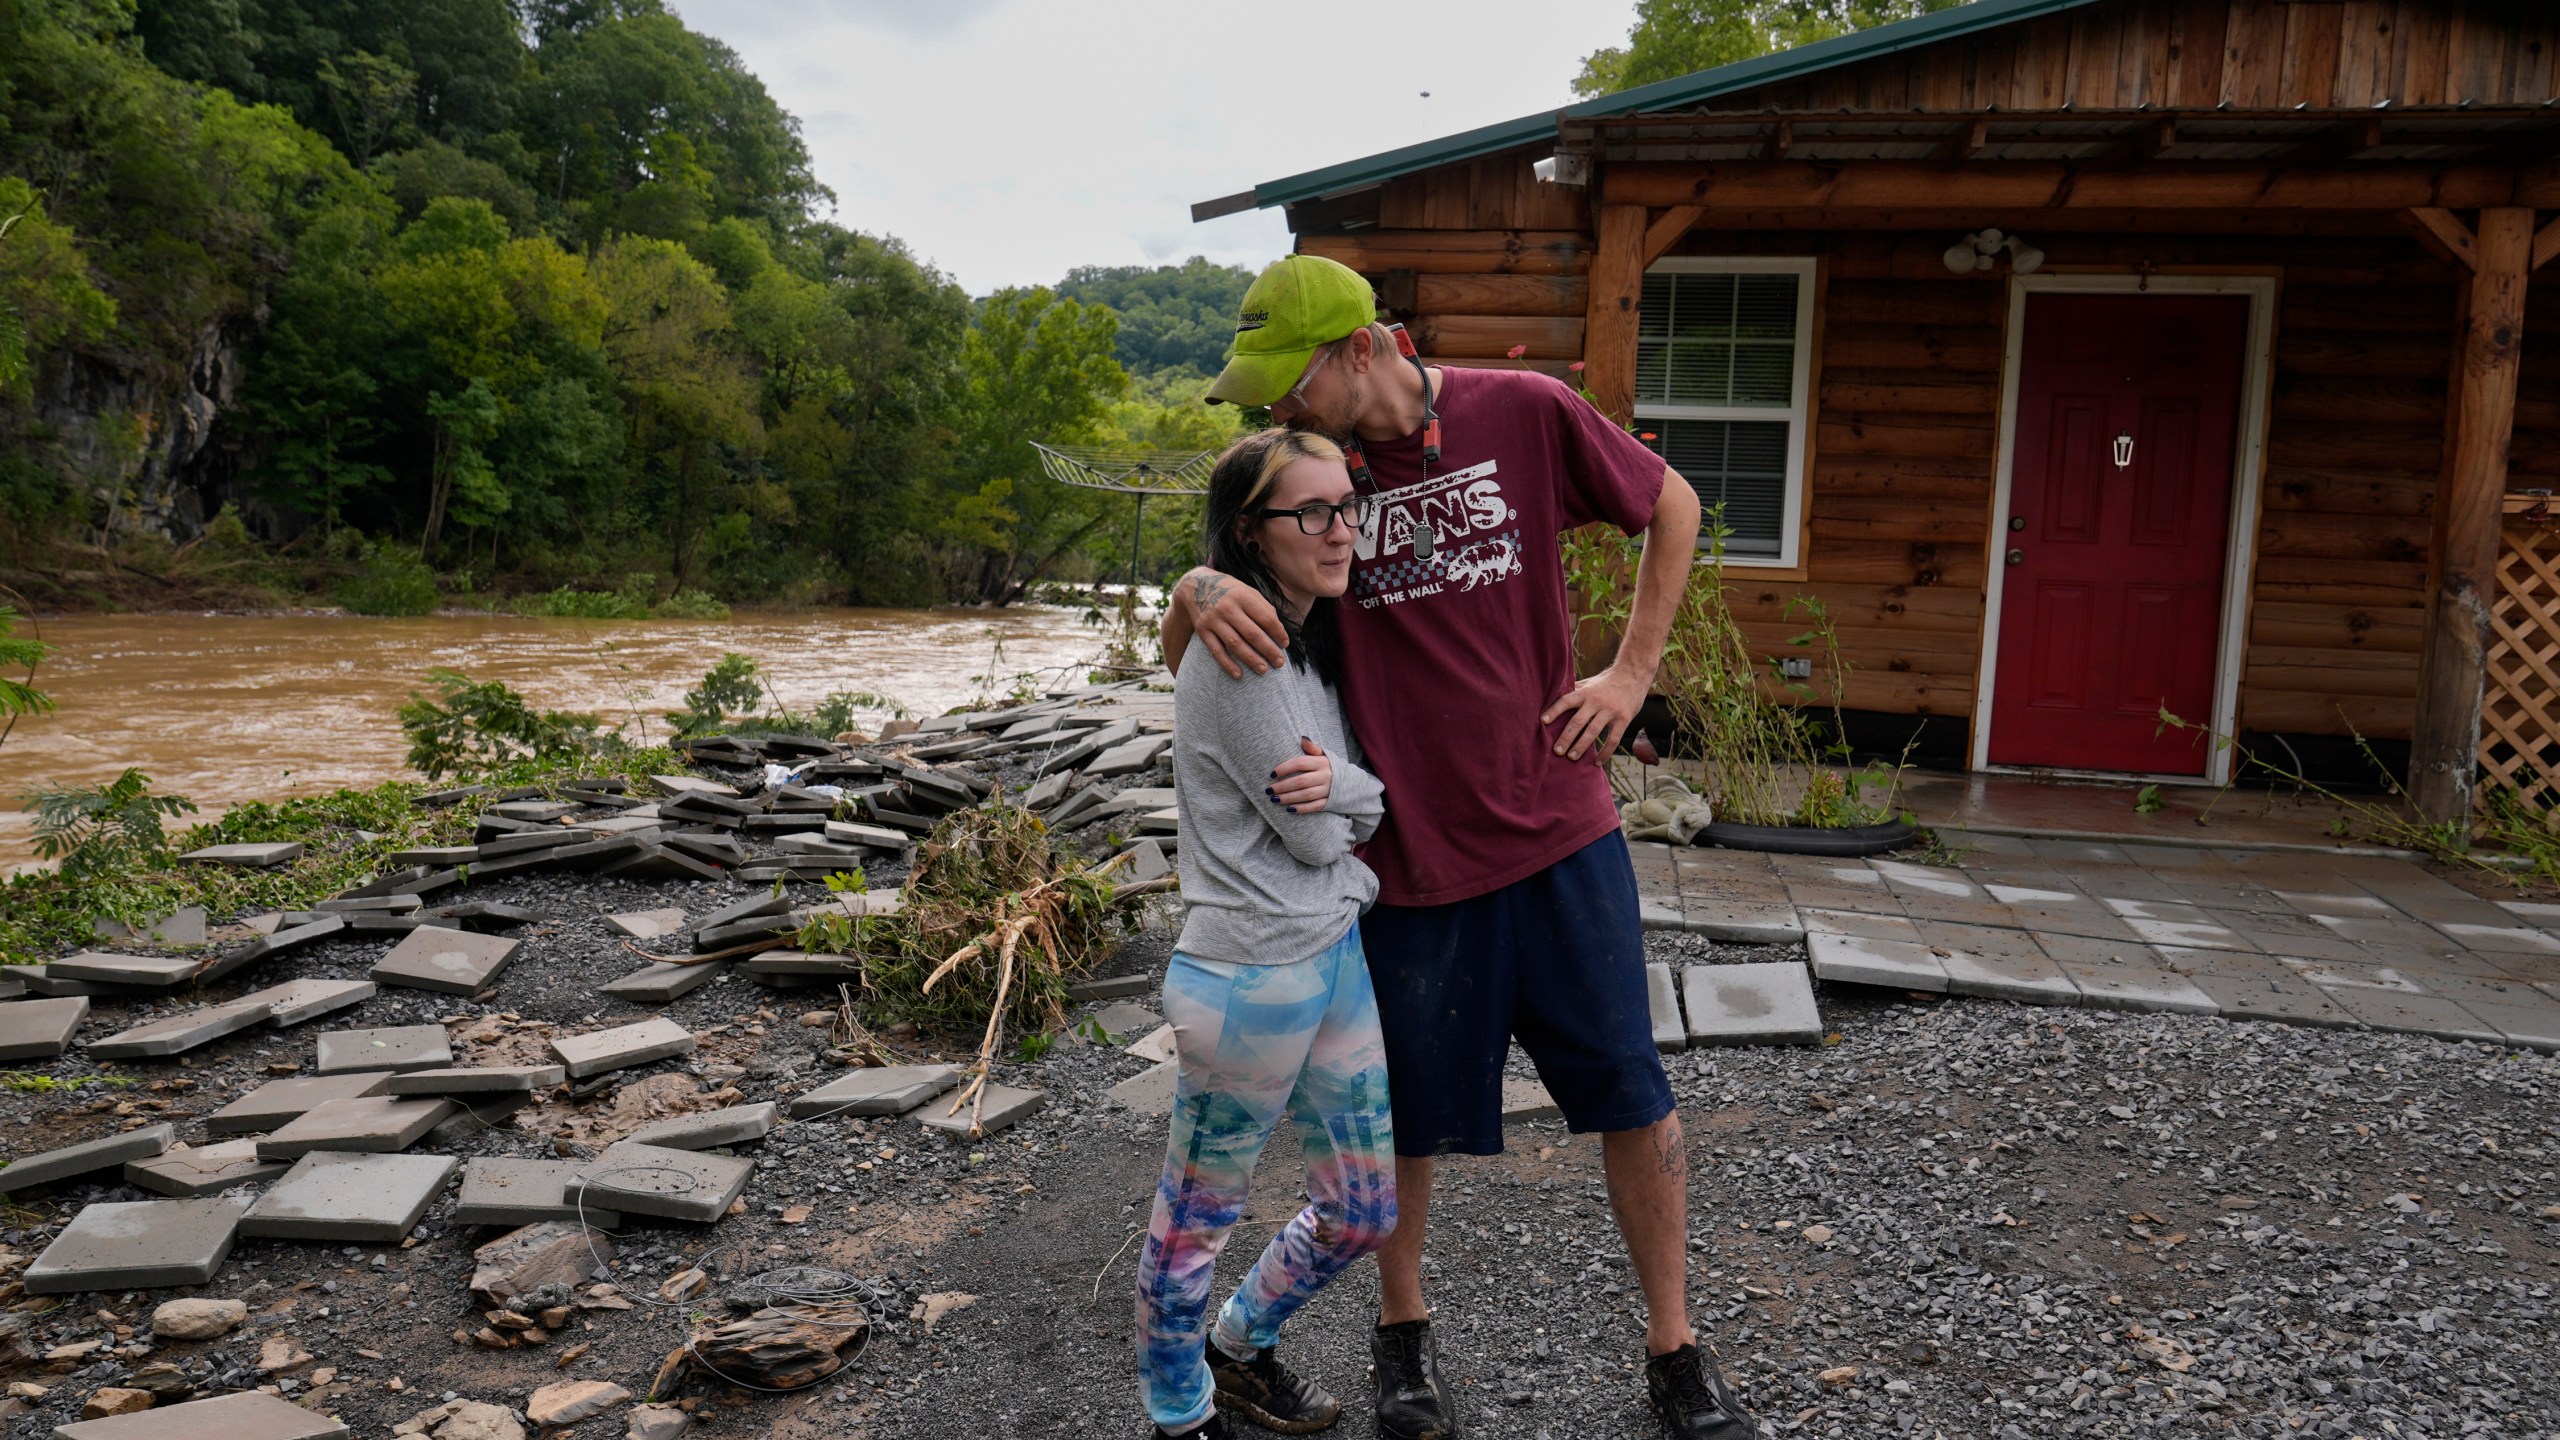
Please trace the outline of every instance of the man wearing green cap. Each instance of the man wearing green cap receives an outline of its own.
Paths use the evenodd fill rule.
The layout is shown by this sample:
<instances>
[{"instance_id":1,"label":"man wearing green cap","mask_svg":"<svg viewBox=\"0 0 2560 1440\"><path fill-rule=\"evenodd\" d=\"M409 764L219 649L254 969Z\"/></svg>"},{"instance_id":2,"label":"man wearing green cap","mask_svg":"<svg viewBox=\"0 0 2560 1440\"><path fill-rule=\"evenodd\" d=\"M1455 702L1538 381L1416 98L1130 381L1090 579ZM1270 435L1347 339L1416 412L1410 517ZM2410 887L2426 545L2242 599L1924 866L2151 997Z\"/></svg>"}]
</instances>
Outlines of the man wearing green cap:
<instances>
[{"instance_id":1,"label":"man wearing green cap","mask_svg":"<svg viewBox=\"0 0 2560 1440\"><path fill-rule=\"evenodd\" d=\"M1355 486L1379 501L1356 541L1350 587L1340 608L1345 711L1390 799L1387 817L1360 855L1379 879L1380 899L1361 921L1387 1049L1401 1220L1381 1255L1382 1315L1372 1341L1379 1433L1395 1440L1455 1440L1460 1422L1438 1368L1420 1274L1435 1156L1501 1152L1501 1071L1514 1040L1528 1053L1572 1131L1600 1133L1612 1204L1648 1306L1646 1387L1654 1409L1678 1440L1747 1440L1758 1433L1691 1329L1685 1303L1687 1165L1680 1123L1652 1036L1637 891L1603 761L1645 702L1696 545L1701 510L1693 489L1659 457L1554 378L1533 372L1425 367L1398 330L1378 324L1372 288L1355 272L1322 257L1290 255L1263 272L1244 297L1231 359L1209 391L1211 399L1267 408L1277 423L1327 434L1345 447ZM1628 624L1612 664L1577 682L1558 535L1596 521L1646 536ZM1163 625L1165 655L1177 665L1195 633L1228 675L1285 664L1286 626L1254 589L1202 568L1177 582Z\"/></svg>"}]
</instances>

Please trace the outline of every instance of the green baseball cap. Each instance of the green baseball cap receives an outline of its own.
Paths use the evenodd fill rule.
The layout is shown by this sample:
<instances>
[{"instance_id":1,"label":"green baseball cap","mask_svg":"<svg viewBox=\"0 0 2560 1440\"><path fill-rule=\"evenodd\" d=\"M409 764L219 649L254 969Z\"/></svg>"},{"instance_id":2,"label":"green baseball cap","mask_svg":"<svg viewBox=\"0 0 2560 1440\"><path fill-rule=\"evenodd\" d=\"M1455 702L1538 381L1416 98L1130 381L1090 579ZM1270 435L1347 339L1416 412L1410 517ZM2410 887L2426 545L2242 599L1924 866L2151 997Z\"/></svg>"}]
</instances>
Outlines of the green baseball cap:
<instances>
[{"instance_id":1,"label":"green baseball cap","mask_svg":"<svg viewBox=\"0 0 2560 1440\"><path fill-rule=\"evenodd\" d=\"M1376 321L1373 287L1357 273L1337 261L1295 253L1272 264L1254 282L1244 296L1229 360L1207 393L1208 400L1267 407L1284 397L1302 376L1315 350Z\"/></svg>"}]
</instances>

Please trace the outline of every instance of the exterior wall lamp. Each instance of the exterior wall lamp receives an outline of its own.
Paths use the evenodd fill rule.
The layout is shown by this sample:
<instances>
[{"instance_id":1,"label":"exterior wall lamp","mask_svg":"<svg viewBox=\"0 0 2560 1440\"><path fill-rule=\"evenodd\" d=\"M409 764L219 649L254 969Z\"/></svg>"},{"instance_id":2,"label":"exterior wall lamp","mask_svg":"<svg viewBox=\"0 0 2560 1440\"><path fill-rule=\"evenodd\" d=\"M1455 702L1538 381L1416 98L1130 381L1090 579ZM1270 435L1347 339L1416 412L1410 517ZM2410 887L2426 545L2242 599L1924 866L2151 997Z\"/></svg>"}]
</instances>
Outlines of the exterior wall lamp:
<instances>
[{"instance_id":1,"label":"exterior wall lamp","mask_svg":"<svg viewBox=\"0 0 2560 1440\"><path fill-rule=\"evenodd\" d=\"M2009 252L2012 270L2018 274L2033 274L2044 262L2046 253L2013 234L2005 235L1995 227L1968 235L1944 252L1943 261L1953 273L1965 274L1994 269L1999 252Z\"/></svg>"}]
</instances>

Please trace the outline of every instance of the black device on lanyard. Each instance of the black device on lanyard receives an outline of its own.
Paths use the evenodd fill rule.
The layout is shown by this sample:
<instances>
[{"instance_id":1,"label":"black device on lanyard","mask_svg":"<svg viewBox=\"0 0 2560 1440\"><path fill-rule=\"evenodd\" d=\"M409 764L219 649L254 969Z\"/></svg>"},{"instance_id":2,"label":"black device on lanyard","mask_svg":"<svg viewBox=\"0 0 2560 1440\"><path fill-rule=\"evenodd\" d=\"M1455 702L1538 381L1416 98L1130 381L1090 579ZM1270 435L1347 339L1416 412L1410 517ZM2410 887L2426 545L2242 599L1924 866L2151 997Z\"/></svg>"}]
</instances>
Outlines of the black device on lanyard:
<instances>
[{"instance_id":1,"label":"black device on lanyard","mask_svg":"<svg viewBox=\"0 0 2560 1440\"><path fill-rule=\"evenodd\" d=\"M1408 333L1401 324L1387 327L1394 337L1398 353L1414 367L1421 382L1424 409L1422 481L1428 482L1430 466L1441 459L1441 436L1440 423L1432 398L1428 374ZM1346 447L1350 474L1358 491L1371 494L1378 493L1356 434ZM1432 526L1426 517L1419 521L1414 537L1414 558L1427 561L1434 557L1436 546Z\"/></svg>"}]
</instances>

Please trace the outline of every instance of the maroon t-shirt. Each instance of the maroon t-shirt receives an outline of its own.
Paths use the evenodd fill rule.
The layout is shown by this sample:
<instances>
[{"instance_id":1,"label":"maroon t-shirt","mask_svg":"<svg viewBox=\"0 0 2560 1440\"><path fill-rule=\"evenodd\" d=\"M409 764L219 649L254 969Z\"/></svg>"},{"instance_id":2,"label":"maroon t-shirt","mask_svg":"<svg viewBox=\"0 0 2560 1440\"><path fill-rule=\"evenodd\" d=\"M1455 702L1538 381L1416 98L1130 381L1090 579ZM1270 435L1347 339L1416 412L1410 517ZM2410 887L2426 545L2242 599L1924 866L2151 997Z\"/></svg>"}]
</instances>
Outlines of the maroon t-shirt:
<instances>
[{"instance_id":1,"label":"maroon t-shirt","mask_svg":"<svg viewBox=\"0 0 2560 1440\"><path fill-rule=\"evenodd\" d=\"M1359 854L1379 877L1383 904L1439 905L1479 896L1541 871L1618 826L1607 777L1588 757L1573 763L1553 753L1566 721L1541 726L1540 715L1576 682L1559 534L1601 520L1632 534L1651 523L1665 462L1560 383L1539 373L1449 368L1441 372L1442 459L1425 470L1420 433L1363 446L1383 503L1360 539L1340 612L1345 654L1344 704L1370 764L1389 794L1386 820ZM1429 561L1414 557L1413 533L1427 521L1437 549Z\"/></svg>"}]
</instances>

